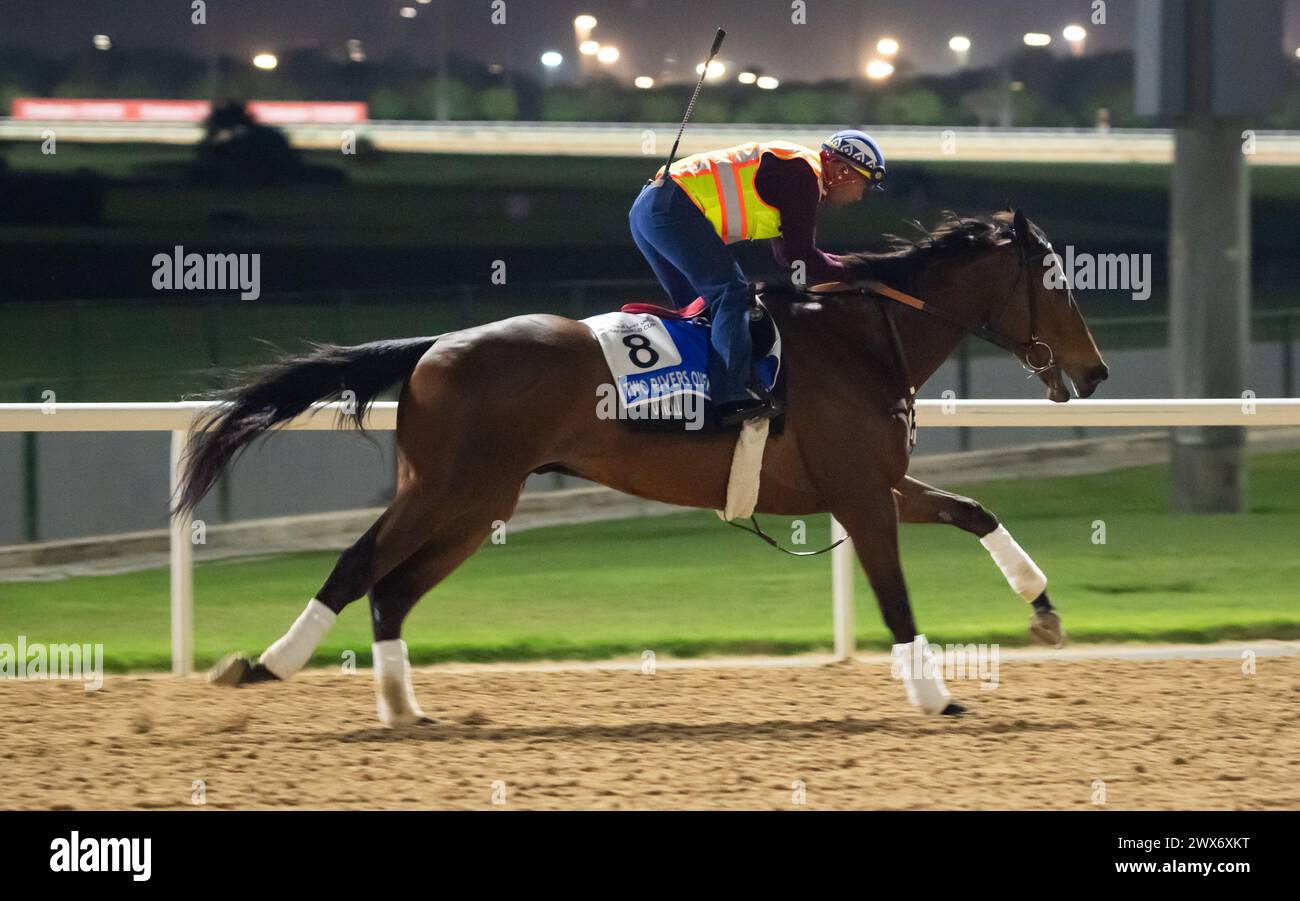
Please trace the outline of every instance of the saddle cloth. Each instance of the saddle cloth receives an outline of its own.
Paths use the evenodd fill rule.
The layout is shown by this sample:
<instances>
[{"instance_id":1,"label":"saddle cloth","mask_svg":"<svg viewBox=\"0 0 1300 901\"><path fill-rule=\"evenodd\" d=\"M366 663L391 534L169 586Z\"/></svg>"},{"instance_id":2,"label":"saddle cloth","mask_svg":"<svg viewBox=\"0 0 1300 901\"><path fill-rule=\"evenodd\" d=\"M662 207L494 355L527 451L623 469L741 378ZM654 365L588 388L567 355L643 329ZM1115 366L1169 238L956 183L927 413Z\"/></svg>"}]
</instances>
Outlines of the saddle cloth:
<instances>
[{"instance_id":1,"label":"saddle cloth","mask_svg":"<svg viewBox=\"0 0 1300 901\"><path fill-rule=\"evenodd\" d=\"M711 399L709 376L710 331L702 300L678 311L642 304L629 304L621 310L580 320L590 329L600 345L613 380L613 405L607 412L631 423L656 421L692 431L705 427L705 406ZM758 308L751 308L751 335L754 341L755 371L767 390L775 389L781 372L781 341L774 322Z\"/></svg>"},{"instance_id":2,"label":"saddle cloth","mask_svg":"<svg viewBox=\"0 0 1300 901\"><path fill-rule=\"evenodd\" d=\"M712 419L708 416L710 336L705 304L702 298L678 311L646 304L627 304L620 312L597 315L583 320L600 344L614 381L613 406L598 407L598 415L625 417L633 428L658 425L699 431ZM734 448L724 507L717 515L726 520L750 517L757 503L763 452L769 432L769 420L752 420L742 425ZM760 304L750 308L750 327L756 373L764 387L779 394L778 386L781 373L781 339L775 323Z\"/></svg>"}]
</instances>

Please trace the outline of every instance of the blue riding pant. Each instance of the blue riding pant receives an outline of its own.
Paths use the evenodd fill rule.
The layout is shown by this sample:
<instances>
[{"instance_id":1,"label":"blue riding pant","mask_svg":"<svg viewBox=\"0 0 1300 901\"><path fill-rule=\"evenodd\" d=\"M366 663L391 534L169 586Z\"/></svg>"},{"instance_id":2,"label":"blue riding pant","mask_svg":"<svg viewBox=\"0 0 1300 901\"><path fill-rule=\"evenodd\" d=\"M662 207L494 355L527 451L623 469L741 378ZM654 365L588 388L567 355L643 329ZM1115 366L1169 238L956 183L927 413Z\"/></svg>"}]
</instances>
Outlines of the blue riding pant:
<instances>
[{"instance_id":1,"label":"blue riding pant","mask_svg":"<svg viewBox=\"0 0 1300 901\"><path fill-rule=\"evenodd\" d=\"M701 295L709 305L711 324L710 391L713 402L719 404L747 399L752 350L748 324L749 285L734 255L686 193L673 180L666 178L657 186L647 184L633 204L629 217L632 236L675 307L682 308Z\"/></svg>"}]
</instances>

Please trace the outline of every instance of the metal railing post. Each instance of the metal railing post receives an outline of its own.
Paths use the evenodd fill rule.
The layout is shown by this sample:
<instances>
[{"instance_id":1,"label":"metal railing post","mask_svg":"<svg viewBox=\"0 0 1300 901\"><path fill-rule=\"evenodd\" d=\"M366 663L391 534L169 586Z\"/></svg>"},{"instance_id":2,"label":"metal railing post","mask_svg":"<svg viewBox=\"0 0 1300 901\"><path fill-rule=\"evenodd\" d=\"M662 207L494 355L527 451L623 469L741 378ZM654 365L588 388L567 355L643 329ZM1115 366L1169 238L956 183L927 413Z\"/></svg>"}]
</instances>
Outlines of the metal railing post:
<instances>
[{"instance_id":1,"label":"metal railing post","mask_svg":"<svg viewBox=\"0 0 1300 901\"><path fill-rule=\"evenodd\" d=\"M832 551L832 567L834 654L837 660L851 659L856 651L854 614L853 547L851 540L846 540ZM832 542L847 536L846 529L832 516Z\"/></svg>"},{"instance_id":2,"label":"metal railing post","mask_svg":"<svg viewBox=\"0 0 1300 901\"><path fill-rule=\"evenodd\" d=\"M193 574L192 565L193 547L190 534L192 523L191 514L173 514L170 519L170 533L169 540L170 562L171 654L172 673L177 676L189 676L193 671ZM184 454L189 434L188 430L173 430L171 434L170 459L169 497L174 502L184 478L185 463Z\"/></svg>"}]
</instances>

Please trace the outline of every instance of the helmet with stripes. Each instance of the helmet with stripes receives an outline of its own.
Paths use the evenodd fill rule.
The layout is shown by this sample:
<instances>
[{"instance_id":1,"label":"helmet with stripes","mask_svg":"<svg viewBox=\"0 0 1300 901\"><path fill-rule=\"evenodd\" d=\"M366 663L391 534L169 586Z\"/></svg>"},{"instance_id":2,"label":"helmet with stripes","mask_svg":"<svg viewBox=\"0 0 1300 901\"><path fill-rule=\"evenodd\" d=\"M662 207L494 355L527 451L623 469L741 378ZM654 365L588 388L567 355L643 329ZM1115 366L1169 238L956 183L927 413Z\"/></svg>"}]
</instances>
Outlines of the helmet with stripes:
<instances>
[{"instance_id":1,"label":"helmet with stripes","mask_svg":"<svg viewBox=\"0 0 1300 901\"><path fill-rule=\"evenodd\" d=\"M883 190L882 183L886 171L884 156L877 143L867 134L860 130L849 129L836 132L822 144L823 159L831 158L846 162L854 172L866 179L870 190L878 191ZM833 176L828 175L826 180L828 187L843 179L833 180Z\"/></svg>"}]
</instances>

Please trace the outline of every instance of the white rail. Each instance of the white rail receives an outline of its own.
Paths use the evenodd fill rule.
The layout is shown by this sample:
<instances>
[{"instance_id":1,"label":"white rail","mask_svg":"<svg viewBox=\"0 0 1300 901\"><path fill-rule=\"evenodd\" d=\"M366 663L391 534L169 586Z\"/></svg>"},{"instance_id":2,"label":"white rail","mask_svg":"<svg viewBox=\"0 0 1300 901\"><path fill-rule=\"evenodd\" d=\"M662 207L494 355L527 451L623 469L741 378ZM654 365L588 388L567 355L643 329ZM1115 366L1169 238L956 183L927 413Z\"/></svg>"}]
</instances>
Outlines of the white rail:
<instances>
[{"instance_id":1,"label":"white rail","mask_svg":"<svg viewBox=\"0 0 1300 901\"><path fill-rule=\"evenodd\" d=\"M521 155L646 157L647 132L668 140L677 130L677 123L610 122L588 123L473 121L439 123L422 121L373 121L357 124L290 124L282 126L297 147L338 150L346 133L369 138L381 151ZM869 129L882 143L891 161L1002 161L1060 163L1169 164L1174 156L1172 132L1165 129L1116 129L924 127L870 125ZM118 122L0 118L0 140L42 141L50 131L66 142L138 142L194 145L202 138L203 128L193 123ZM815 147L841 125L739 124L692 124L683 139L682 155L753 140L787 140ZM1248 161L1260 165L1300 165L1300 134L1292 131L1256 131Z\"/></svg>"},{"instance_id":2,"label":"white rail","mask_svg":"<svg viewBox=\"0 0 1300 901\"><path fill-rule=\"evenodd\" d=\"M1300 398L1249 398L1181 399L1079 400L1057 405L1045 400L922 400L917 403L918 425L929 427L1136 427L1225 426L1259 427L1300 425ZM214 407L211 402L173 403L86 403L0 404L0 432L161 431L171 432L169 477L173 490L184 476L182 452L195 418ZM171 574L172 672L187 676L193 669L193 609L191 521L189 516L174 516L171 525ZM832 553L834 644L836 656L846 658L854 653L852 546L848 540ZM333 430L341 404L320 404L283 427L292 429ZM378 402L368 411L367 426L378 431L396 427L396 402ZM844 534L838 523L832 523L836 536Z\"/></svg>"}]
</instances>

